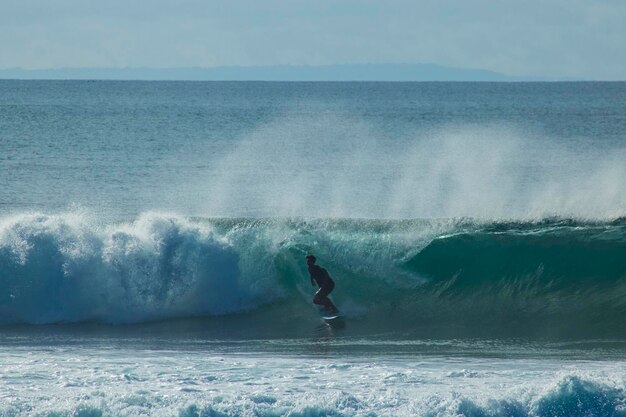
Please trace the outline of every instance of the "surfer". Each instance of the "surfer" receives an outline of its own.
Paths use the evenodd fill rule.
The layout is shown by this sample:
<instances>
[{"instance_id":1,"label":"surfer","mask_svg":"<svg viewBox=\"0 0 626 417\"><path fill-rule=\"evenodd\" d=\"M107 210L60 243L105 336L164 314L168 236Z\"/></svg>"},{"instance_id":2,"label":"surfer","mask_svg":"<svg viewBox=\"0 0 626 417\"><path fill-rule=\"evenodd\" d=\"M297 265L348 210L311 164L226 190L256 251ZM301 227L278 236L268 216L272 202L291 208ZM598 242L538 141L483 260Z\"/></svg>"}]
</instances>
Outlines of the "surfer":
<instances>
[{"instance_id":1,"label":"surfer","mask_svg":"<svg viewBox=\"0 0 626 417\"><path fill-rule=\"evenodd\" d=\"M319 305L323 305L325 310L331 313L335 313L339 310L337 308L328 297L328 296L335 286L334 282L326 270L326 269L315 264L317 258L310 253L306 258L312 286L316 283L321 288L314 294L313 303Z\"/></svg>"}]
</instances>

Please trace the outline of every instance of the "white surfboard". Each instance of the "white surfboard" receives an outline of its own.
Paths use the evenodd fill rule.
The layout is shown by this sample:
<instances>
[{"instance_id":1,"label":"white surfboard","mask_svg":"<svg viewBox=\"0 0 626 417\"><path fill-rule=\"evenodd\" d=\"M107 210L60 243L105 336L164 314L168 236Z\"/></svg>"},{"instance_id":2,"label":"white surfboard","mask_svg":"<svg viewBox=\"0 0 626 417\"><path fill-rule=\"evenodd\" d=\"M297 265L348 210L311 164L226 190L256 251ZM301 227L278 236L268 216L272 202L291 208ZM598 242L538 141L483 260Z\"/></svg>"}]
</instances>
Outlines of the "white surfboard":
<instances>
[{"instance_id":1,"label":"white surfboard","mask_svg":"<svg viewBox=\"0 0 626 417\"><path fill-rule=\"evenodd\" d=\"M323 310L319 310L320 317L328 324L337 323L341 321L343 321L344 315L339 311L338 311L331 313Z\"/></svg>"}]
</instances>

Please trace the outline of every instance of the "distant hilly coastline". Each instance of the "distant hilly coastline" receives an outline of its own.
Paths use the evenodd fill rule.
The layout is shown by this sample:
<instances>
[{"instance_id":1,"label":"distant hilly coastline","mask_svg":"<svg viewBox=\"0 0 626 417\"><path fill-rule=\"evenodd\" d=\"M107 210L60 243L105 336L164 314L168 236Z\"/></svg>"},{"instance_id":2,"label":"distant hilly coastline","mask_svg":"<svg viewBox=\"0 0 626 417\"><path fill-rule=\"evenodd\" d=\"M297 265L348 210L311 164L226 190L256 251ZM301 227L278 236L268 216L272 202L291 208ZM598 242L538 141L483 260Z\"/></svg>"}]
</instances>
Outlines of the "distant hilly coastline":
<instances>
[{"instance_id":1,"label":"distant hilly coastline","mask_svg":"<svg viewBox=\"0 0 626 417\"><path fill-rule=\"evenodd\" d=\"M311 66L227 66L206 68L81 68L33 69L12 68L0 69L0 79L99 80L179 80L202 81L539 81L540 79L513 77L487 70L448 67L432 64L347 64L343 65Z\"/></svg>"}]
</instances>

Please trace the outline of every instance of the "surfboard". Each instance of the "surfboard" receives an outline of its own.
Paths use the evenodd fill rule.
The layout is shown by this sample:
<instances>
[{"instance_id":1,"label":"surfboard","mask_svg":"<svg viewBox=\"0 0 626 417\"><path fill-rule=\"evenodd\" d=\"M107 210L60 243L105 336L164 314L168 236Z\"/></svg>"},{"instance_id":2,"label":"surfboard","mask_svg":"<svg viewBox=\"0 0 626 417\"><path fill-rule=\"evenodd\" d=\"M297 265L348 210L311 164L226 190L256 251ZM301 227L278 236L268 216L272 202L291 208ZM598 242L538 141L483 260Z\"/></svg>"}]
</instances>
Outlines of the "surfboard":
<instances>
[{"instance_id":1,"label":"surfboard","mask_svg":"<svg viewBox=\"0 0 626 417\"><path fill-rule=\"evenodd\" d=\"M328 324L337 324L343 322L344 315L339 311L332 313L323 310L319 310L320 317Z\"/></svg>"}]
</instances>

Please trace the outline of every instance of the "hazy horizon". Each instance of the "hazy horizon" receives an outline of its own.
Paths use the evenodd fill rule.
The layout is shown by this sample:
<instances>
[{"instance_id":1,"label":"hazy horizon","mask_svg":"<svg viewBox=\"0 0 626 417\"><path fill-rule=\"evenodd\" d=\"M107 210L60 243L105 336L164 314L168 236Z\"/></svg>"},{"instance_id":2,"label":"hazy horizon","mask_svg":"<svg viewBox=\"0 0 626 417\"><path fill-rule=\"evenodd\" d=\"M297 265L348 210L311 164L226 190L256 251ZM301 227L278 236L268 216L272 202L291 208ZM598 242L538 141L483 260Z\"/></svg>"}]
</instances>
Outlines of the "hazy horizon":
<instances>
[{"instance_id":1,"label":"hazy horizon","mask_svg":"<svg viewBox=\"0 0 626 417\"><path fill-rule=\"evenodd\" d=\"M5 0L0 5L0 35L4 41L0 49L0 70L23 68L26 72L66 68L195 68L364 65L435 65L448 68L477 69L520 79L626 80L626 31L626 3L615 1L594 2L553 0L533 1L515 4L481 0L470 3L397 0L386 2L348 0L340 3L327 0L314 2L278 0L259 2L236 0L229 2L189 0L154 0L148 9L143 2L114 0L106 3L72 0L45 2L38 0Z\"/></svg>"},{"instance_id":2,"label":"hazy horizon","mask_svg":"<svg viewBox=\"0 0 626 417\"><path fill-rule=\"evenodd\" d=\"M53 68L32 70L20 68L12 68L0 69L0 79L40 80L44 79L75 80L97 79L102 80L140 80L223 81L518 81L555 80L545 78L515 77L487 70L471 68L456 68L430 64L340 64L319 66L307 65L257 66L224 66L204 68L200 67L178 67L166 68L134 67L108 68Z\"/></svg>"}]
</instances>

